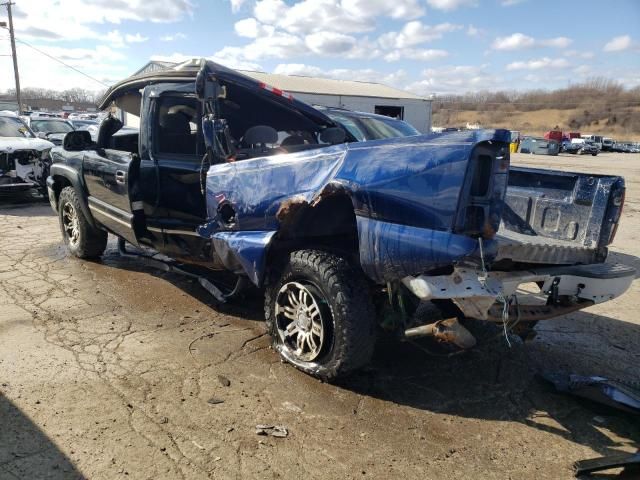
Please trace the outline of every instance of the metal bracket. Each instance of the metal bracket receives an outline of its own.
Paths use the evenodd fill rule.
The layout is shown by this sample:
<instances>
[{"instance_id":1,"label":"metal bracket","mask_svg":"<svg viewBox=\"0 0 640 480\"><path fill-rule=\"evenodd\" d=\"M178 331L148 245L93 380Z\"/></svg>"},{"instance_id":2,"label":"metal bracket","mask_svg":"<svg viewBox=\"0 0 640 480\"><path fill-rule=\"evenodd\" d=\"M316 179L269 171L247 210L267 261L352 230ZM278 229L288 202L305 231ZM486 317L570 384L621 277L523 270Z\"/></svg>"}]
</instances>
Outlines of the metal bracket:
<instances>
[{"instance_id":1,"label":"metal bracket","mask_svg":"<svg viewBox=\"0 0 640 480\"><path fill-rule=\"evenodd\" d=\"M176 273L194 279L220 303L224 303L229 299L234 297L244 289L248 283L246 277L238 276L236 284L232 291L225 293L208 279L203 276L188 272L177 266L172 260L163 260L147 255L139 253L131 253L126 250L126 243L124 239L120 237L118 239L118 252L122 257L140 260L148 266L167 272Z\"/></svg>"}]
</instances>

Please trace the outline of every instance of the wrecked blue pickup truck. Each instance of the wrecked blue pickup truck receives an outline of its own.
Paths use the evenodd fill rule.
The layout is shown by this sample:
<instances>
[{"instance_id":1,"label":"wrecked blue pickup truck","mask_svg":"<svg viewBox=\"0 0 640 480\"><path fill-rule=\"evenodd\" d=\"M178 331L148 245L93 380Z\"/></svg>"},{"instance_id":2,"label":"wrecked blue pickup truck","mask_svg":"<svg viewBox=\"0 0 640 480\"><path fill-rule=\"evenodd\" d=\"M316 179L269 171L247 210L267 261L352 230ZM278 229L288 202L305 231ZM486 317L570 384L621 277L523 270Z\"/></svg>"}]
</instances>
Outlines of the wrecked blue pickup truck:
<instances>
[{"instance_id":1,"label":"wrecked blue pickup truck","mask_svg":"<svg viewBox=\"0 0 640 480\"><path fill-rule=\"evenodd\" d=\"M283 92L225 67L204 60L188 62L169 70L128 78L108 90L100 109L116 107L127 116L139 118L140 130L122 129L122 122L113 116L103 120L95 143L85 131L70 132L52 154L53 162L47 184L51 204L58 213L64 242L75 257L96 258L105 251L108 232L135 246L152 248L180 264L233 273L237 286L217 295L223 301L250 285L264 290L266 321L276 350L287 362L322 379L333 380L365 365L371 358L380 323L406 337L428 335L467 348L476 342L464 325L472 319L520 327L607 301L625 293L636 273L628 266L604 263L621 215L625 189L623 178L510 167L508 130L480 130L359 142L324 113ZM412 313L421 302L430 302L439 313L426 325L416 325ZM518 289L525 283L537 291L525 294Z\"/></svg>"}]
</instances>

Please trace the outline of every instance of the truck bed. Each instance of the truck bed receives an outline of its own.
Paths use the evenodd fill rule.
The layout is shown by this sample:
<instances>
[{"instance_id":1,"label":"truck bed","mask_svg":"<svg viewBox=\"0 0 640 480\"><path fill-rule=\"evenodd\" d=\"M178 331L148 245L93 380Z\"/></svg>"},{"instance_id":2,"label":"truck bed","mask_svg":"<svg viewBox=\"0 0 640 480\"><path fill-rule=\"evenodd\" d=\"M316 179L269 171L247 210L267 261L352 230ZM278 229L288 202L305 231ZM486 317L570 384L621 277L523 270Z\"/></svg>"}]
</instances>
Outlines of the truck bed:
<instances>
[{"instance_id":1,"label":"truck bed","mask_svg":"<svg viewBox=\"0 0 640 480\"><path fill-rule=\"evenodd\" d=\"M508 260L524 263L549 264L585 264L602 262L606 257L606 248L612 240L624 201L624 181L621 177L575 173L520 167L511 167L501 224L496 236L498 243L498 254L495 261Z\"/></svg>"}]
</instances>

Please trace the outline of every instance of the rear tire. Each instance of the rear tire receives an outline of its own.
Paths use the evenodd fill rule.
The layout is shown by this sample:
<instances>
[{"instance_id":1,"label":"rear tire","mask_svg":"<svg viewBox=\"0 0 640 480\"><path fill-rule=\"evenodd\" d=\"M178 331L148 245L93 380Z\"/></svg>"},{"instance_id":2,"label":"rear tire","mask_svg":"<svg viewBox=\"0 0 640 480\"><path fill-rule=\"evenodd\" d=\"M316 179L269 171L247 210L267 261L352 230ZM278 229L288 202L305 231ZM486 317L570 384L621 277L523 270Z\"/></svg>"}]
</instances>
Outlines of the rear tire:
<instances>
[{"instance_id":1,"label":"rear tire","mask_svg":"<svg viewBox=\"0 0 640 480\"><path fill-rule=\"evenodd\" d=\"M73 255L82 259L93 259L99 257L103 253L106 248L108 236L107 232L96 228L91 225L84 214L77 194L73 187L65 187L60 194L58 202L58 207L59 219L63 240Z\"/></svg>"},{"instance_id":2,"label":"rear tire","mask_svg":"<svg viewBox=\"0 0 640 480\"><path fill-rule=\"evenodd\" d=\"M272 337L273 345L283 359L302 371L326 381L336 380L366 365L371 359L375 345L375 313L368 286L363 274L351 267L345 259L328 252L316 250L301 250L290 253L287 263L279 273L275 273L265 293L265 314L268 330Z\"/></svg>"}]
</instances>

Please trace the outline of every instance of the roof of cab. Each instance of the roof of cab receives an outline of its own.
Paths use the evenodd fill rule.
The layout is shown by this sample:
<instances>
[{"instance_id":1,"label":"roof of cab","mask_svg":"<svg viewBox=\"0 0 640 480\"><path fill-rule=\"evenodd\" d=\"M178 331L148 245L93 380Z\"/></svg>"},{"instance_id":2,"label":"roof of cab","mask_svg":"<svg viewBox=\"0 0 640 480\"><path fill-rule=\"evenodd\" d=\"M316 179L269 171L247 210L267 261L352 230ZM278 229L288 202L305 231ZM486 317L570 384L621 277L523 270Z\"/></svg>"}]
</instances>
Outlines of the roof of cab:
<instances>
[{"instance_id":1,"label":"roof of cab","mask_svg":"<svg viewBox=\"0 0 640 480\"><path fill-rule=\"evenodd\" d=\"M324 125L334 125L330 118L307 104L296 99L287 93L241 73L237 71L203 58L189 60L166 70L154 71L129 77L117 83L108 89L98 106L100 110L105 109L113 100L134 90L138 90L152 84L163 82L194 82L199 71L204 67L208 74L223 82L232 84L269 95L276 101L287 104Z\"/></svg>"}]
</instances>

